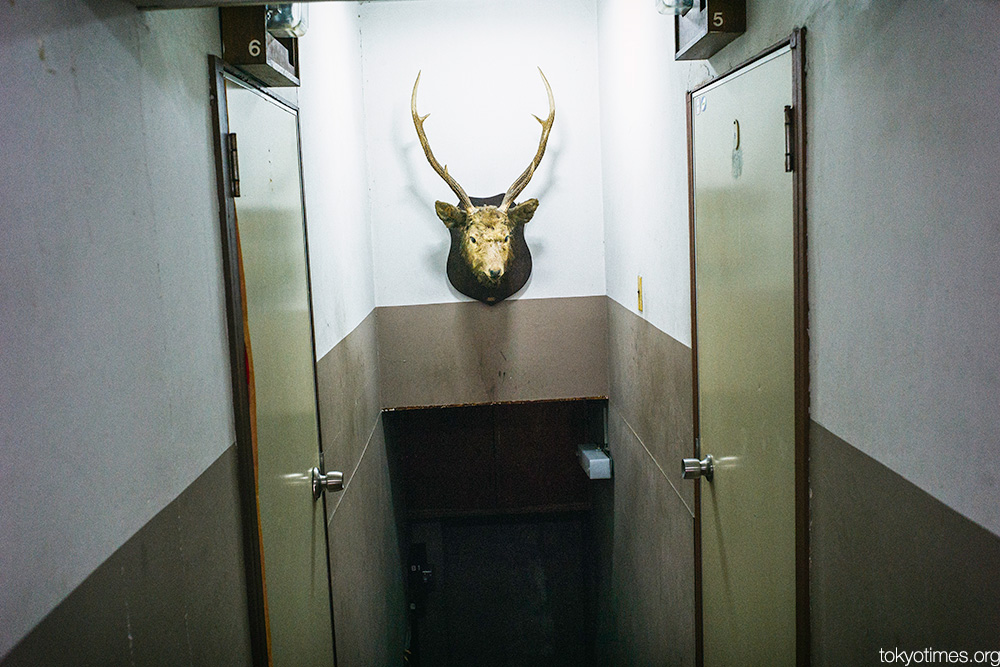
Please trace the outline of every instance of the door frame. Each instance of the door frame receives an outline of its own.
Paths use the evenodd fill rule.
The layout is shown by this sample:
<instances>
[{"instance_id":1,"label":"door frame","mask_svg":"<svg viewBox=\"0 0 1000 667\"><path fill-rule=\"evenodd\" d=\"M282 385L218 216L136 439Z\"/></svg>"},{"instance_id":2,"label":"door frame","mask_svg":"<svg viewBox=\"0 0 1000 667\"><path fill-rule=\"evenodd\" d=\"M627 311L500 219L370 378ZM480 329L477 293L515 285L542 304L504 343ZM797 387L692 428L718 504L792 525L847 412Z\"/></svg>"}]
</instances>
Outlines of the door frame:
<instances>
[{"instance_id":1,"label":"door frame","mask_svg":"<svg viewBox=\"0 0 1000 667\"><path fill-rule=\"evenodd\" d=\"M256 475L256 459L253 440L249 357L244 337L244 294L240 275L241 265L235 198L228 147L229 125L225 83L226 76L236 79L294 113L298 127L299 111L296 105L268 91L266 84L243 72L216 56L209 55L210 99L213 124L213 140L216 166L226 311L237 457L237 469L243 534L244 562L252 656L254 667L266 667L271 664L270 641L266 599L266 580L263 561ZM300 195L302 202L302 217L312 356L315 366L316 346L312 304L311 279L304 188L300 171ZM336 666L336 643L329 554L326 563L334 661ZM323 469L322 436L320 420L316 419L320 448L320 469ZM318 418L320 405L317 385L314 381L314 397ZM322 494L324 525L327 517L326 494ZM301 132L296 146L301 170Z\"/></svg>"},{"instance_id":2,"label":"door frame","mask_svg":"<svg viewBox=\"0 0 1000 667\"><path fill-rule=\"evenodd\" d=\"M790 36L692 90L686 94L690 276L691 303L693 430L692 456L700 458L697 444L699 437L699 414L697 350L696 263L694 239L695 225L695 200L693 127L692 102L700 91L736 73L779 50L789 46L792 58L793 220L794 322L795 446L795 539L796 661L798 665L810 665L809 528L809 492L808 471L810 391L809 376L807 237L806 226L805 38L806 28L794 29ZM704 665L704 640L702 578L701 480L697 479L694 491L695 634L696 666Z\"/></svg>"}]
</instances>

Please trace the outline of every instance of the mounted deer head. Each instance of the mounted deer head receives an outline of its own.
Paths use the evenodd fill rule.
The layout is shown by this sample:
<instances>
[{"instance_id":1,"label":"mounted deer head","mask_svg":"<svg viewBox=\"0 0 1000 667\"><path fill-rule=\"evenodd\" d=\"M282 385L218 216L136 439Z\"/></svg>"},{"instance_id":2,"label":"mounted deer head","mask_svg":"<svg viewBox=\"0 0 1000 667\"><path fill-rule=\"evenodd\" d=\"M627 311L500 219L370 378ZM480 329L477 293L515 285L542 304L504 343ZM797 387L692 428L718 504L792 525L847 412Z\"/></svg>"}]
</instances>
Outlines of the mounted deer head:
<instances>
[{"instance_id":1,"label":"mounted deer head","mask_svg":"<svg viewBox=\"0 0 1000 667\"><path fill-rule=\"evenodd\" d=\"M434 157L422 125L429 114L420 117L416 103L420 74L416 78L411 97L411 112L420 143L430 165L444 180L459 199L458 206L439 201L435 202L436 213L452 234L447 267L448 279L458 291L470 297L489 304L494 304L521 290L531 273L531 257L524 239L523 227L532 217L539 203L536 198L519 203L513 202L527 185L542 159L555 114L555 104L551 88L543 73L539 70L548 95L549 115L545 121L535 116L542 126L539 146L531 163L503 195L486 198L470 198L459 184Z\"/></svg>"}]
</instances>

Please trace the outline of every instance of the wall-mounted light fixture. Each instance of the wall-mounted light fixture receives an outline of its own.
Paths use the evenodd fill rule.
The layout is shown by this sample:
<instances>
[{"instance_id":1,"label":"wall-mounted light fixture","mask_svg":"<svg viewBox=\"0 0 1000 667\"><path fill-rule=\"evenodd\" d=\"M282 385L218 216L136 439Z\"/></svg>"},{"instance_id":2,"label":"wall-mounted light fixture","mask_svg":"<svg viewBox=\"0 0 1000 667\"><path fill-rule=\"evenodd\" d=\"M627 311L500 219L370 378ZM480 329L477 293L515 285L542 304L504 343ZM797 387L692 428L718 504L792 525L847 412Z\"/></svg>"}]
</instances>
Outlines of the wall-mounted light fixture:
<instances>
[{"instance_id":1,"label":"wall-mounted light fixture","mask_svg":"<svg viewBox=\"0 0 1000 667\"><path fill-rule=\"evenodd\" d=\"M660 14L675 15L685 15L693 6L693 0L654 0L656 9Z\"/></svg>"},{"instance_id":2,"label":"wall-mounted light fixture","mask_svg":"<svg viewBox=\"0 0 1000 667\"><path fill-rule=\"evenodd\" d=\"M273 36L281 38L297 38L304 35L308 26L308 5L301 3L283 3L266 5L266 28Z\"/></svg>"}]
</instances>

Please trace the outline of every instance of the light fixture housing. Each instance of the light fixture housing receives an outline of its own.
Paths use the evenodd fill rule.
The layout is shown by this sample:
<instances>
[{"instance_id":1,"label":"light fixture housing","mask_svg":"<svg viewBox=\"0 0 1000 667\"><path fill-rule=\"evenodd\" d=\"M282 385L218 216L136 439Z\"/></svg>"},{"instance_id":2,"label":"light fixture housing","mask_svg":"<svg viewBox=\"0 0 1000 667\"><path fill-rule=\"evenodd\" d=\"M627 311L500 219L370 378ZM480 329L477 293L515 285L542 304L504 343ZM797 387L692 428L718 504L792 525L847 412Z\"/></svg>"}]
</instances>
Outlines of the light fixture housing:
<instances>
[{"instance_id":1,"label":"light fixture housing","mask_svg":"<svg viewBox=\"0 0 1000 667\"><path fill-rule=\"evenodd\" d=\"M302 3L266 4L266 30L275 37L282 38L297 38L304 35L308 27L308 5Z\"/></svg>"},{"instance_id":2,"label":"light fixture housing","mask_svg":"<svg viewBox=\"0 0 1000 667\"><path fill-rule=\"evenodd\" d=\"M693 0L654 0L654 4L657 11L662 14L671 15L685 15L693 6Z\"/></svg>"}]
</instances>

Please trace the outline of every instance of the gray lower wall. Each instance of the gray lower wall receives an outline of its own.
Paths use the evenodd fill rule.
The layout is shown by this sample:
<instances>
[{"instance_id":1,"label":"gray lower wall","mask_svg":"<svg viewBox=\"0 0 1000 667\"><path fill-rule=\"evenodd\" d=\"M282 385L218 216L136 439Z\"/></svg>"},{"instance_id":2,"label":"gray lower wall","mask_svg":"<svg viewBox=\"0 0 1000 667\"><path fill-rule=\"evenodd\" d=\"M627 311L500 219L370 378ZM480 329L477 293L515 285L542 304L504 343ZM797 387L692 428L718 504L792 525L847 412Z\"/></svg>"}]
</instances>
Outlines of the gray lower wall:
<instances>
[{"instance_id":1,"label":"gray lower wall","mask_svg":"<svg viewBox=\"0 0 1000 667\"><path fill-rule=\"evenodd\" d=\"M91 665L96 667L187 664L208 666L247 665L251 663L249 626L238 489L236 446L232 446L188 487L91 574L2 660L3 667L63 665Z\"/></svg>"},{"instance_id":2,"label":"gray lower wall","mask_svg":"<svg viewBox=\"0 0 1000 667\"><path fill-rule=\"evenodd\" d=\"M327 495L328 531L338 667L400 664L402 660L406 628L403 557L398 520L405 515L396 505L392 475L396 458L388 451L380 417L378 357L375 311L316 364L325 465L328 470L339 470L345 473L345 490Z\"/></svg>"},{"instance_id":3,"label":"gray lower wall","mask_svg":"<svg viewBox=\"0 0 1000 667\"><path fill-rule=\"evenodd\" d=\"M684 449L692 443L691 350L608 298L610 390L609 409L609 442L614 463L614 478L600 488L595 496L595 537L600 555L598 593L598 664L631 665L694 665L694 597L693 488L667 473L677 469L679 459L691 453Z\"/></svg>"},{"instance_id":4,"label":"gray lower wall","mask_svg":"<svg viewBox=\"0 0 1000 667\"><path fill-rule=\"evenodd\" d=\"M810 430L812 651L813 665L844 665L879 664L879 649L917 651L927 648L962 651L1000 650L1000 538L951 509L921 489L814 422Z\"/></svg>"},{"instance_id":5,"label":"gray lower wall","mask_svg":"<svg viewBox=\"0 0 1000 667\"><path fill-rule=\"evenodd\" d=\"M607 396L608 384L606 296L508 300L493 306L470 302L377 308L378 345L383 408L453 405Z\"/></svg>"},{"instance_id":6,"label":"gray lower wall","mask_svg":"<svg viewBox=\"0 0 1000 667\"><path fill-rule=\"evenodd\" d=\"M343 471L345 477L345 484L349 484L373 435L380 416L379 381L375 311L373 310L356 328L317 362L317 382L319 397L319 413L326 469ZM344 494L327 495L328 519L333 517Z\"/></svg>"},{"instance_id":7,"label":"gray lower wall","mask_svg":"<svg viewBox=\"0 0 1000 667\"><path fill-rule=\"evenodd\" d=\"M406 604L403 575L404 549L400 541L401 531L399 517L404 516L396 506L392 476L393 458L387 448L380 419L359 466L342 495L342 500L329 525L330 554L337 661L338 667L366 667L372 665L402 664L406 631Z\"/></svg>"}]
</instances>

